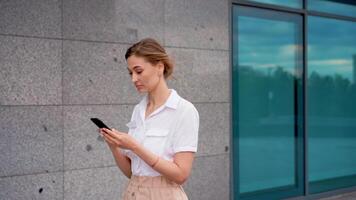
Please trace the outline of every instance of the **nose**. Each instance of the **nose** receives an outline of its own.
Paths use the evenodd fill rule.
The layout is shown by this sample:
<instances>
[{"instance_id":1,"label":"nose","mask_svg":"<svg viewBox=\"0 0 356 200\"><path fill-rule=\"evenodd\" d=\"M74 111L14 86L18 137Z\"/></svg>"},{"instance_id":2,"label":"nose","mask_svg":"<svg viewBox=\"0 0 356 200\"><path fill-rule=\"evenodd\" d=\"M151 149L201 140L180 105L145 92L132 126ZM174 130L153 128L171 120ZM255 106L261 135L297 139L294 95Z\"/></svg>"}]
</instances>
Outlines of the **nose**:
<instances>
[{"instance_id":1,"label":"nose","mask_svg":"<svg viewBox=\"0 0 356 200\"><path fill-rule=\"evenodd\" d=\"M137 75L134 73L132 73L131 79L134 84L137 80Z\"/></svg>"}]
</instances>

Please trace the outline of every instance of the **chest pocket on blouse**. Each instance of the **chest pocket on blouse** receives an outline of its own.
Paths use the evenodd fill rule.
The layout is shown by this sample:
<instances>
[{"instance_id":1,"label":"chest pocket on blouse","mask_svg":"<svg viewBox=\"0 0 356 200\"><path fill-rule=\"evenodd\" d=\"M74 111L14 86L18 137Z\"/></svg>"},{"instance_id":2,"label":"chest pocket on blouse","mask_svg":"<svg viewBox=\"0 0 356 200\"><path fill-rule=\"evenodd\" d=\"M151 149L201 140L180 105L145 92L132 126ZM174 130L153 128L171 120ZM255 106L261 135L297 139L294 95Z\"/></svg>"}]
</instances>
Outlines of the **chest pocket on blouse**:
<instances>
[{"instance_id":1,"label":"chest pocket on blouse","mask_svg":"<svg viewBox=\"0 0 356 200\"><path fill-rule=\"evenodd\" d=\"M168 141L168 137L169 129L150 129L148 130L147 130L145 135L146 135L145 139L143 143L145 147L152 151L154 153L161 156L163 154L166 142Z\"/></svg>"}]
</instances>

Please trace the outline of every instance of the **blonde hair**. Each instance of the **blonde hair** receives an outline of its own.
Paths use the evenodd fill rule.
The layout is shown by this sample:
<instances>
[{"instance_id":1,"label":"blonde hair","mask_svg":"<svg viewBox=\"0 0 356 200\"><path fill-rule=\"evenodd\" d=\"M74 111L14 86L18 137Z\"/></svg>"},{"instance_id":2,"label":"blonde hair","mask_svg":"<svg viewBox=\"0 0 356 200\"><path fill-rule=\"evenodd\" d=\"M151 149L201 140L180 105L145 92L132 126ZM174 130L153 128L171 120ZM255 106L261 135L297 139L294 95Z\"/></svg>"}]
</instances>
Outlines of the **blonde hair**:
<instances>
[{"instance_id":1,"label":"blonde hair","mask_svg":"<svg viewBox=\"0 0 356 200\"><path fill-rule=\"evenodd\" d=\"M155 39L149 38L145 38L129 47L127 50L125 54L125 59L127 60L130 56L135 55L135 56L142 57L147 61L153 65L155 65L159 62L161 61L164 65L164 72L163 72L165 79L169 78L173 72L174 65L168 54L167 54L165 50Z\"/></svg>"}]
</instances>

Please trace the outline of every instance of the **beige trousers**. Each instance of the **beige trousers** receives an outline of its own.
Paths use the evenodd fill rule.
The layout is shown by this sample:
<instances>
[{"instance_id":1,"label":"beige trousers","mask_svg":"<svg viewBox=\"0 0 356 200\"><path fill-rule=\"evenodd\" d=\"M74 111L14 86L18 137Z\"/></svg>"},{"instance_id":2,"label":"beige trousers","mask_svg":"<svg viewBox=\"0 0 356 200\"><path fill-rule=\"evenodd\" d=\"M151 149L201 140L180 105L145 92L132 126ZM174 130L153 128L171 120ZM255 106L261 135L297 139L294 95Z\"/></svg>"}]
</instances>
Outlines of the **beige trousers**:
<instances>
[{"instance_id":1,"label":"beige trousers","mask_svg":"<svg viewBox=\"0 0 356 200\"><path fill-rule=\"evenodd\" d=\"M182 186L175 183L162 176L153 177L145 176L132 176L125 191L124 191L122 199L125 200L189 200L183 189Z\"/></svg>"}]
</instances>

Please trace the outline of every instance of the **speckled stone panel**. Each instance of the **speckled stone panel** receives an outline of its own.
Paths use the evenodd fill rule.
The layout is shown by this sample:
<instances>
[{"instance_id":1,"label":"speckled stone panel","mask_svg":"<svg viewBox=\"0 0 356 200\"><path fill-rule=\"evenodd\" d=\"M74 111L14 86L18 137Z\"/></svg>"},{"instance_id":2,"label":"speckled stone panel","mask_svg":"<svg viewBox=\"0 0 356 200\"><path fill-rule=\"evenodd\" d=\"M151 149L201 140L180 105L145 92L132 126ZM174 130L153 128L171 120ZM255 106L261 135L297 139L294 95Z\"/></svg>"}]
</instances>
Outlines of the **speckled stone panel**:
<instances>
[{"instance_id":1,"label":"speckled stone panel","mask_svg":"<svg viewBox=\"0 0 356 200\"><path fill-rule=\"evenodd\" d=\"M211 103L207 104L195 104L196 107L199 113L200 119L199 138L198 145L198 149L197 156L206 155L210 155L221 154L225 153L230 152L230 147L229 143L230 137L230 131L229 127L230 121L230 104L226 103Z\"/></svg>"},{"instance_id":2,"label":"speckled stone panel","mask_svg":"<svg viewBox=\"0 0 356 200\"><path fill-rule=\"evenodd\" d=\"M65 170L95 167L100 167L104 166L115 165L115 160L107 144L103 139L98 132L98 129L96 125L90 121L90 118L99 118L110 127L123 132L129 131L125 124L130 121L133 105L111 106L113 105L100 105L98 106L64 106L64 162Z\"/></svg>"},{"instance_id":3,"label":"speckled stone panel","mask_svg":"<svg viewBox=\"0 0 356 200\"><path fill-rule=\"evenodd\" d=\"M229 75L230 77L229 68L228 51L202 50L176 48L169 48L168 51L171 57L175 60L176 66L173 74L174 78L168 82L171 87L176 88L181 95L192 102L229 102L230 97L229 92Z\"/></svg>"},{"instance_id":4,"label":"speckled stone panel","mask_svg":"<svg viewBox=\"0 0 356 200\"><path fill-rule=\"evenodd\" d=\"M61 108L56 106L27 106L1 107L0 105L0 158L1 162L0 167L0 176L6 176L49 172L58 171L63 169L63 141Z\"/></svg>"},{"instance_id":5,"label":"speckled stone panel","mask_svg":"<svg viewBox=\"0 0 356 200\"><path fill-rule=\"evenodd\" d=\"M84 0L64 0L63 20L64 38L82 39L87 40L102 41L119 42L132 43L144 37L151 37L159 39L163 38L164 32L163 22L164 24L164 16L163 12L164 4L164 0L109 0L105 1L97 0L88 1Z\"/></svg>"},{"instance_id":6,"label":"speckled stone panel","mask_svg":"<svg viewBox=\"0 0 356 200\"><path fill-rule=\"evenodd\" d=\"M189 199L198 200L229 200L229 183L230 179L229 176L229 158L228 154L221 154L223 155L197 157L194 162L192 172L188 182L184 185L184 189L188 195Z\"/></svg>"},{"instance_id":7,"label":"speckled stone panel","mask_svg":"<svg viewBox=\"0 0 356 200\"><path fill-rule=\"evenodd\" d=\"M352 192L348 192L343 194L334 195L329 197L319 199L322 200L355 200L356 198L356 191Z\"/></svg>"},{"instance_id":8,"label":"speckled stone panel","mask_svg":"<svg viewBox=\"0 0 356 200\"><path fill-rule=\"evenodd\" d=\"M90 200L106 200L121 199L122 192L125 188L128 182L128 180L121 172L117 166L111 166L113 167L96 168L81 170L66 171L64 178L64 187L65 191L64 200L77 200L81 199Z\"/></svg>"},{"instance_id":9,"label":"speckled stone panel","mask_svg":"<svg viewBox=\"0 0 356 200\"><path fill-rule=\"evenodd\" d=\"M56 173L49 173L20 176L6 177L0 178L0 199L5 200L26 200L30 199L43 200L49 200L47 199L56 200L63 200L63 172L58 172Z\"/></svg>"},{"instance_id":10,"label":"speckled stone panel","mask_svg":"<svg viewBox=\"0 0 356 200\"><path fill-rule=\"evenodd\" d=\"M167 0L165 4L165 37L166 45L170 46L181 47L203 48L214 49L221 49L228 50L229 35L228 34L228 18L229 0L191 0L187 1Z\"/></svg>"},{"instance_id":11,"label":"speckled stone panel","mask_svg":"<svg viewBox=\"0 0 356 200\"><path fill-rule=\"evenodd\" d=\"M124 55L128 46L116 44L109 44L85 42L64 41L63 70L63 100L65 104L107 104L130 103L138 102L139 98L139 94L136 90L131 80Z\"/></svg>"},{"instance_id":12,"label":"speckled stone panel","mask_svg":"<svg viewBox=\"0 0 356 200\"><path fill-rule=\"evenodd\" d=\"M55 40L15 37L9 36L0 36L0 64L1 68L0 73L0 105L46 105L61 104L61 41Z\"/></svg>"},{"instance_id":13,"label":"speckled stone panel","mask_svg":"<svg viewBox=\"0 0 356 200\"><path fill-rule=\"evenodd\" d=\"M50 37L61 38L61 0L5 0L0 2L0 34L10 34L30 36L43 37Z\"/></svg>"}]
</instances>

